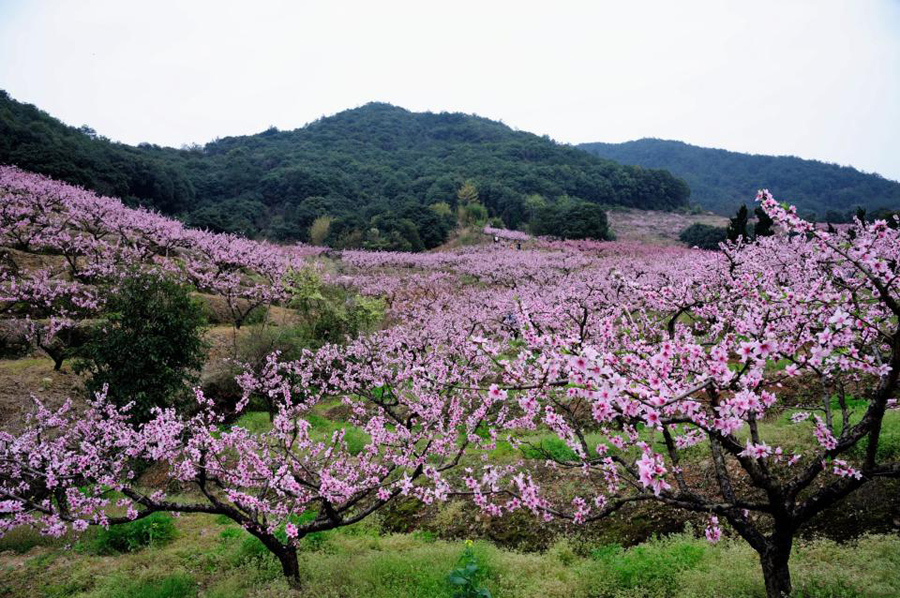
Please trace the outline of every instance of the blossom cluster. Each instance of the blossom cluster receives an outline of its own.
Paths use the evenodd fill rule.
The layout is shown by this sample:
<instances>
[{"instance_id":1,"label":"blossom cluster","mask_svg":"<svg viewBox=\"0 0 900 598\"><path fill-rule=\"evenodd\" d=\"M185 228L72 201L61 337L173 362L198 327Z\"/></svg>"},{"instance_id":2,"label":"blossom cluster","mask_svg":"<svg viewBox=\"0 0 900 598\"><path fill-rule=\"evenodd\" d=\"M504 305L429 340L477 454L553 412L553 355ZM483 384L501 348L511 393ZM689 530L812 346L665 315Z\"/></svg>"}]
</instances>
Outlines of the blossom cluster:
<instances>
[{"instance_id":1,"label":"blossom cluster","mask_svg":"<svg viewBox=\"0 0 900 598\"><path fill-rule=\"evenodd\" d=\"M284 281L291 271L301 267L305 259L324 250L303 245L283 246L187 228L180 222L145 209L126 208L118 199L100 196L87 190L7 166L0 166L0 246L5 247L7 259L0 261L0 317L25 320L33 341L50 351L61 332L76 325L78 321L94 317L102 308L104 299L122 278L139 269L159 269L205 293L223 296L234 320L238 326L255 307L283 300L290 295ZM20 269L19 261L29 265Z\"/></svg>"},{"instance_id":2,"label":"blossom cluster","mask_svg":"<svg viewBox=\"0 0 900 598\"><path fill-rule=\"evenodd\" d=\"M163 461L174 480L197 485L209 502L202 512L227 512L261 535L283 528L291 542L309 533L360 519L398 495L414 496L427 504L463 492L491 516L525 508L541 518L566 517L583 524L636 501L655 500L710 516L705 535L713 542L721 538L720 518L753 538L753 516L783 517L791 526L816 514L828 497L900 468L880 461L874 448L861 459L849 450L879 430L887 410L896 408L900 344L900 234L881 220L836 232L817 230L763 191L759 203L783 230L777 235L709 252L621 243L538 242L522 250L490 245L429 254L345 251L336 256L327 280L388 299L390 322L384 330L287 360L273 352L262 371L241 375L242 409L256 396L274 406L272 431L257 433L225 424L210 399L197 392L198 414L189 417L165 410L138 428L99 395L86 414L38 407L24 434L0 434L0 506L5 527L34 523L55 534L107 522L110 506L138 515L172 506L162 494L146 495L133 486L133 458ZM225 297L239 321L251 306L284 299L286 277L311 251L189 230L159 216L10 169L0 170L4 199L0 237L4 245L60 256L64 272L4 273L0 303L38 317L74 318L97 307L89 286L119 273L119 264L165 268L206 291ZM340 403L347 424L324 437L314 430L312 414L334 400ZM765 422L787 411L801 443L790 447L766 437ZM541 457L497 466L486 457L500 439ZM782 401L793 383L823 388L822 399L795 411ZM702 476L683 465L690 452L704 451L710 471ZM549 450L532 438L552 434L567 450ZM317 519L301 525L289 520L313 506ZM110 487L125 496L121 505L110 505L105 493ZM462 477L447 473L466 459ZM759 496L779 497L777 509Z\"/></svg>"}]
</instances>

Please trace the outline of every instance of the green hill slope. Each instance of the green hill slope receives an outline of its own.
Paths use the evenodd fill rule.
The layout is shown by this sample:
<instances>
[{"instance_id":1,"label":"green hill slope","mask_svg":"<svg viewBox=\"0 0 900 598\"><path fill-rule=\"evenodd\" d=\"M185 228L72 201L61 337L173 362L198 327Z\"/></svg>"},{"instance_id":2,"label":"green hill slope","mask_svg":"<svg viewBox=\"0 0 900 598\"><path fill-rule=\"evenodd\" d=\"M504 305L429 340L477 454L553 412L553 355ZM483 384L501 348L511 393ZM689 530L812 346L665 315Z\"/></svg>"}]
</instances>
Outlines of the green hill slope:
<instances>
[{"instance_id":1,"label":"green hill slope","mask_svg":"<svg viewBox=\"0 0 900 598\"><path fill-rule=\"evenodd\" d=\"M170 214L193 208L195 197L194 190L183 169L153 155L144 149L111 142L87 127L76 128L68 126L33 106L15 101L4 91L0 89L0 164L9 164L85 187L107 195L119 197L130 203L145 203Z\"/></svg>"},{"instance_id":2,"label":"green hill slope","mask_svg":"<svg viewBox=\"0 0 900 598\"><path fill-rule=\"evenodd\" d=\"M218 230L289 240L308 240L309 227L318 216L331 218L326 241L341 246L361 245L372 234L385 241L384 247L422 249L442 242L455 211L458 191L467 180L475 185L479 201L508 227L522 227L534 212L534 195L540 195L546 202L566 197L602 204L665 210L687 205L688 185L665 171L625 166L485 118L457 113L415 113L388 104L374 103L326 117L294 131L269 130L256 135L223 138L198 147L178 150L145 144L135 147L110 142L88 130L69 127L34 107L19 103L3 93L0 97L0 163L8 163L142 203L185 218L190 224ZM435 203L449 203L451 216L444 210L428 209Z\"/></svg>"},{"instance_id":3,"label":"green hill slope","mask_svg":"<svg viewBox=\"0 0 900 598\"><path fill-rule=\"evenodd\" d=\"M814 212L818 218L825 218L829 211L844 215L860 205L868 210L900 207L900 184L877 175L864 173L853 168L787 156L754 155L695 146L681 142L656 139L643 139L619 144L587 143L579 146L593 155L648 168L664 168L687 181L691 189L691 201L720 214L732 214L741 203L751 203L758 189L767 188L779 199L796 205L801 212Z\"/></svg>"}]
</instances>

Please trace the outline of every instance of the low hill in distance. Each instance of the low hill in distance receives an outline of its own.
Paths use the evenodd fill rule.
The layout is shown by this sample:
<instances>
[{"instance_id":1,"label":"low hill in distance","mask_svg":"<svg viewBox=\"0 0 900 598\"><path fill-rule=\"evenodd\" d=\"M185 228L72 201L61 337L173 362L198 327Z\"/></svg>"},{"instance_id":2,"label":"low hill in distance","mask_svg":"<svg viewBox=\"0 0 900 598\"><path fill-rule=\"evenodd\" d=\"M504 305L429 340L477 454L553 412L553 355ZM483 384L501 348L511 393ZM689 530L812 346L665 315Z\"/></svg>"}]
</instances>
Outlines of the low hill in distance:
<instances>
[{"instance_id":1,"label":"low hill in distance","mask_svg":"<svg viewBox=\"0 0 900 598\"><path fill-rule=\"evenodd\" d=\"M540 205L567 198L599 204L661 210L686 207L690 191L686 184L666 171L622 165L488 119L459 113L415 113L388 104L374 103L323 118L293 131L268 130L255 135L221 138L203 146L175 149L142 144L136 147L111 142L88 128L73 129L36 108L0 93L0 163L11 164L180 216L192 226L282 240L308 241L311 225L320 217L322 241L334 246L394 249L422 249L440 245L455 222L458 203L477 202L508 228L524 227ZM466 182L469 196L459 197Z\"/></svg>"},{"instance_id":2,"label":"low hill in distance","mask_svg":"<svg viewBox=\"0 0 900 598\"><path fill-rule=\"evenodd\" d=\"M752 203L758 188L768 188L778 200L796 205L801 214L814 213L816 218L839 221L860 206L871 212L880 208L895 209L900 206L900 183L850 167L787 156L756 155L694 146L683 142L648 138L622 143L588 143L578 146L597 156L627 164L666 169L687 181L691 189L691 201L717 213L731 215L743 203Z\"/></svg>"}]
</instances>

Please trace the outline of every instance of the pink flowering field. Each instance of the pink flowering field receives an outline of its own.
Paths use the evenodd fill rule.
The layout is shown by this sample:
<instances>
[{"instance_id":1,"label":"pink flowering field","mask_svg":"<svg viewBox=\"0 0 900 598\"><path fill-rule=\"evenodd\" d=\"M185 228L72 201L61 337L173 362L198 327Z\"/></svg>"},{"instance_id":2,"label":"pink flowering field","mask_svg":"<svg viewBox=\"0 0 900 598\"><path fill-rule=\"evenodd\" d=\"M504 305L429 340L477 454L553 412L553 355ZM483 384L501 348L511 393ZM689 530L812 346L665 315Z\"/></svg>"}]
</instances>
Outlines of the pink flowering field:
<instances>
[{"instance_id":1,"label":"pink flowering field","mask_svg":"<svg viewBox=\"0 0 900 598\"><path fill-rule=\"evenodd\" d=\"M900 234L896 221L861 222L830 233L801 220L790 205L762 190L756 200L777 223L777 234L705 251L633 238L615 242L555 241L488 226L480 232L503 241L421 254L334 250L303 245L282 245L189 229L175 220L14 168L0 167L0 329L5 351L0 373L0 596L453 596L466 589L496 596L900 596L900 408ZM190 409L156 408L149 420L137 423L102 391L89 396L71 365L69 346L82 326L106 318L105 303L136 272L156 272L188 286L217 318L206 331L211 349ZM290 331L325 312L367 314L366 325L343 337L299 344ZM147 544L107 551L112 534L144 525L149 531ZM479 572L468 587L450 581L467 539L476 541L466 554Z\"/></svg>"}]
</instances>

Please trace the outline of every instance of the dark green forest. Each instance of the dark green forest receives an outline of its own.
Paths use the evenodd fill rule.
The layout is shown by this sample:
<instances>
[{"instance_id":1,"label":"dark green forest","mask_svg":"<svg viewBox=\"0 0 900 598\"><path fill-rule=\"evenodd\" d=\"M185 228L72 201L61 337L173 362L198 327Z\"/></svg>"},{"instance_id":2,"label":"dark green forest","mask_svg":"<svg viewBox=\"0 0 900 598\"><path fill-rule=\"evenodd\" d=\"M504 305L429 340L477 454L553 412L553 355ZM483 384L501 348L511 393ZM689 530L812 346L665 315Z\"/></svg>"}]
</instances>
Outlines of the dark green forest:
<instances>
[{"instance_id":1,"label":"dark green forest","mask_svg":"<svg viewBox=\"0 0 900 598\"><path fill-rule=\"evenodd\" d=\"M267 130L257 135L221 138L202 146L176 149L144 144L135 147L109 141L86 127L69 127L31 105L23 104L0 92L0 161L64 180L180 217L193 226L275 239L324 242L333 246L420 250L441 244L458 221L476 223L488 218L509 228L527 228L531 220L550 206L587 203L665 210L687 207L690 191L686 183L663 170L621 165L536 135L514 130L499 122L460 113L415 113L388 104L373 103L321 119L294 131Z\"/></svg>"},{"instance_id":2,"label":"dark green forest","mask_svg":"<svg viewBox=\"0 0 900 598\"><path fill-rule=\"evenodd\" d=\"M578 146L596 155L626 164L639 165L648 168L664 168L687 181L691 189L691 201L706 209L725 215L732 215L741 204L752 203L758 189L767 187L777 199L796 205L800 214L834 222L847 221L859 205L872 213L880 208L900 208L900 183L872 174L863 173L854 168L788 156L754 155L694 146L682 142L656 139L643 139L619 144L589 143Z\"/></svg>"},{"instance_id":3,"label":"dark green forest","mask_svg":"<svg viewBox=\"0 0 900 598\"><path fill-rule=\"evenodd\" d=\"M194 207L195 192L185 169L175 162L152 155L145 149L111 142L88 127L75 128L66 125L31 105L15 101L4 91L0 89L0 164L12 164L21 168L85 187L105 195L119 197L132 204L140 202L172 215Z\"/></svg>"}]
</instances>

